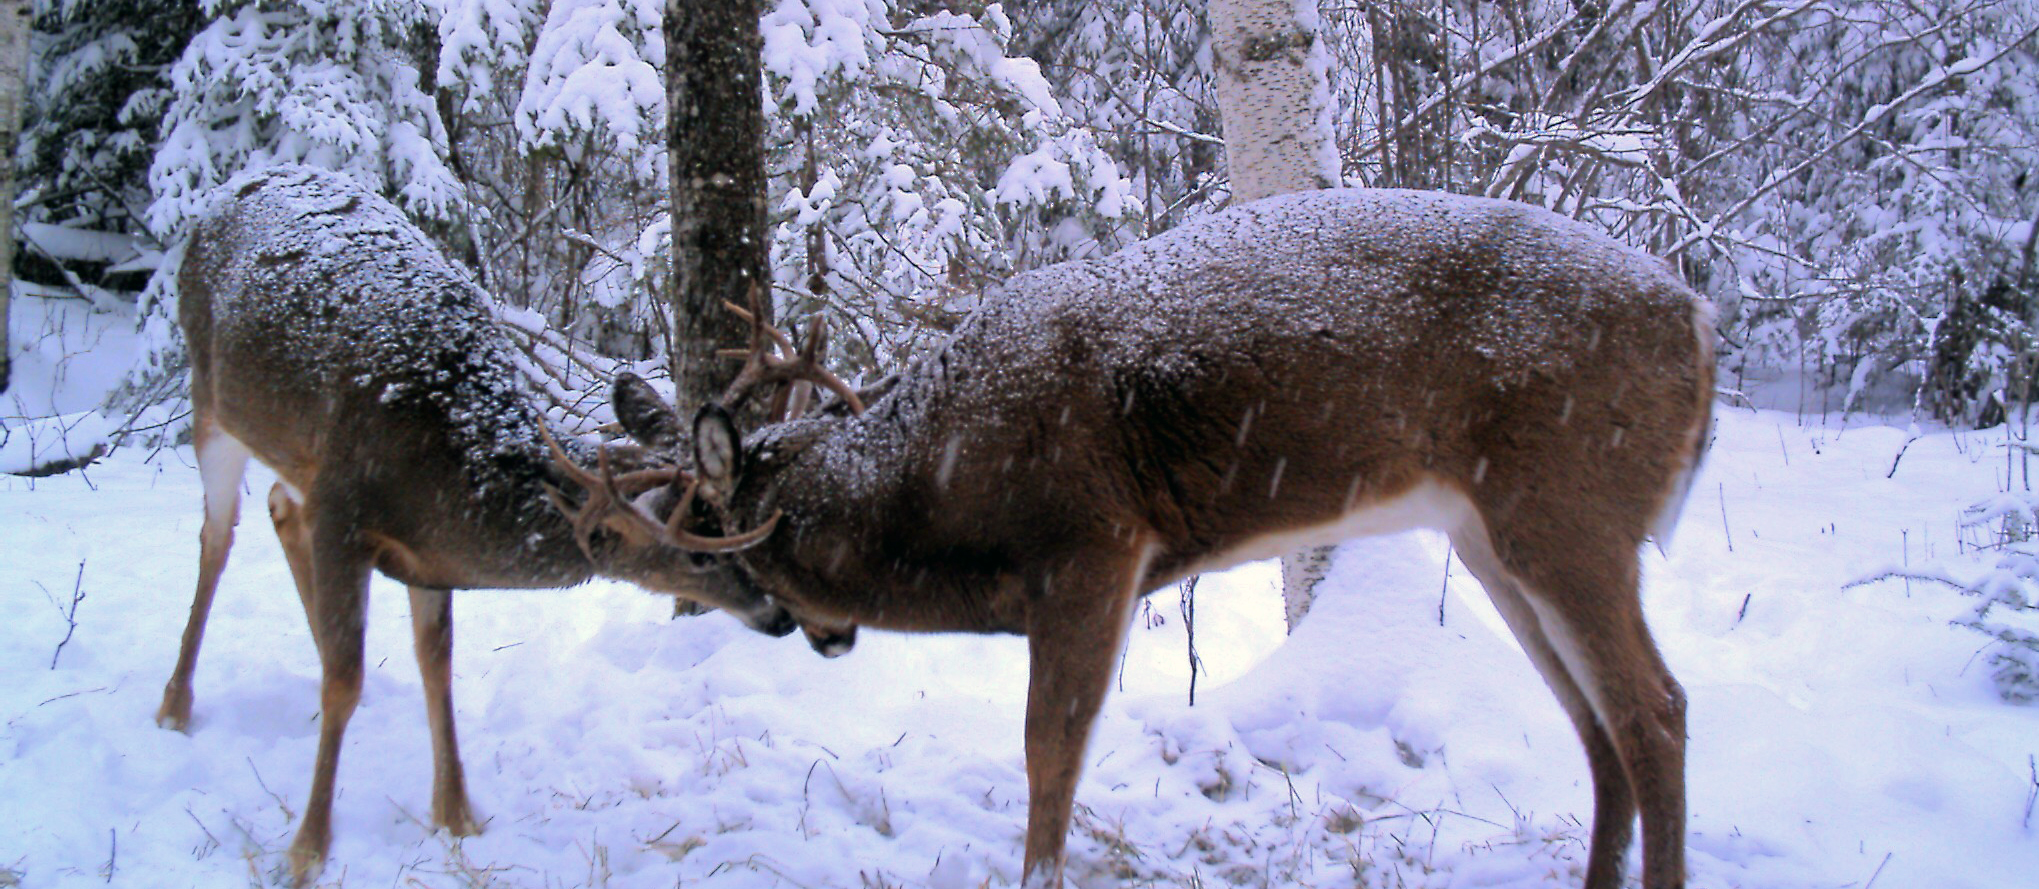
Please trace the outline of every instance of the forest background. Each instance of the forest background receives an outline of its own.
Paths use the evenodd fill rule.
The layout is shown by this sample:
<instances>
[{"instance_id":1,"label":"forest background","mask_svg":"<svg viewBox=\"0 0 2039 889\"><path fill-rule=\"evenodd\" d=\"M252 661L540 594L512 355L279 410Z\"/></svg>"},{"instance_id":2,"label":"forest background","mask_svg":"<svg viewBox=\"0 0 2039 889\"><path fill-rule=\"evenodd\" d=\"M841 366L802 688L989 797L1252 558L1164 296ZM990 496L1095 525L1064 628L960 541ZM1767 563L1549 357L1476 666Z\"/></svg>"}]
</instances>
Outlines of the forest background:
<instances>
[{"instance_id":1,"label":"forest background","mask_svg":"<svg viewBox=\"0 0 2039 889\"><path fill-rule=\"evenodd\" d=\"M1347 184L1438 189L1522 200L1587 220L1670 261L1719 306L1724 386L1742 397L1799 411L1869 410L1961 425L1992 425L2029 396L2039 153L2039 5L2026 0L1524 0L1501 3L1324 0L1319 6L1341 170ZM73 346L48 324L10 349L20 368L5 411L12 438L54 441L46 417L85 443L130 430L178 431L181 358L168 311L166 259L209 188L246 168L298 160L344 169L391 196L497 295L528 350L533 376L565 412L600 413L586 396L622 362L656 375L669 348L664 61L659 0L199 0L37 0L17 173L17 290L28 300L68 300L143 332L117 386L66 386L61 368ZM1054 261L1101 254L1223 207L1229 197L1203 0L777 0L764 17L773 302L785 322L826 317L844 374L896 367L934 341L1004 276Z\"/></svg>"}]
</instances>

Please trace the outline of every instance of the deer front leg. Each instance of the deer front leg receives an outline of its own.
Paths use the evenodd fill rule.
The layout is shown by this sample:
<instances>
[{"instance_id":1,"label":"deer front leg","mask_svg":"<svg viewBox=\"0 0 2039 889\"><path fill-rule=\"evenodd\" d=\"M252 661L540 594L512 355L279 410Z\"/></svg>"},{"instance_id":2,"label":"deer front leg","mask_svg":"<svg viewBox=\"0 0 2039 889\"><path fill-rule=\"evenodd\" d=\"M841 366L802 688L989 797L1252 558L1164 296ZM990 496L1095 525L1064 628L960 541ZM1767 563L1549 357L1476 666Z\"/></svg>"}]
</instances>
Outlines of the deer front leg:
<instances>
[{"instance_id":1,"label":"deer front leg","mask_svg":"<svg viewBox=\"0 0 2039 889\"><path fill-rule=\"evenodd\" d=\"M1144 572L1145 546L1135 552L1064 566L1045 580L1046 595L1034 604L1028 619L1030 678L1025 731L1025 757L1030 791L1022 884L1029 889L1051 889L1062 886L1066 843L1076 786L1082 770L1091 729L1109 687L1111 671L1123 640L1138 577Z\"/></svg>"},{"instance_id":2,"label":"deer front leg","mask_svg":"<svg viewBox=\"0 0 2039 889\"><path fill-rule=\"evenodd\" d=\"M464 782L464 772L458 748L450 690L452 634L451 593L447 590L411 586L409 590L414 634L414 646L423 683L434 756L434 778L432 798L433 824L446 828L453 836L474 836L482 830L472 812Z\"/></svg>"}]
</instances>

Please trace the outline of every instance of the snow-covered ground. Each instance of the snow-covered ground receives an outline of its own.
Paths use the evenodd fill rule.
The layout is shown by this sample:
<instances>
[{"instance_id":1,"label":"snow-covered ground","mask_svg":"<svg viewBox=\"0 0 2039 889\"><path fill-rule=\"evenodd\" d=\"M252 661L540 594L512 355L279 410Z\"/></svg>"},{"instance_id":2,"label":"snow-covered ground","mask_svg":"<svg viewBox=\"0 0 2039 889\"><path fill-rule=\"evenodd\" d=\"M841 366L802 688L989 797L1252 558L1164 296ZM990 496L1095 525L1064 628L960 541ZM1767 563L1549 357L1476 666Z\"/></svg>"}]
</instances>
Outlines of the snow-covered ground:
<instances>
[{"instance_id":1,"label":"snow-covered ground","mask_svg":"<svg viewBox=\"0 0 2039 889\"><path fill-rule=\"evenodd\" d=\"M1026 795L1020 743L1025 649L1020 639L867 634L851 657L824 662L799 641L753 635L723 616L671 621L665 601L611 583L553 592L467 592L456 596L455 697L469 781L488 830L461 842L428 831L430 753L401 588L378 578L371 610L368 688L343 752L328 886L1002 886L1016 878ZM1646 553L1648 617L1690 700L1691 883L1700 887L2021 887L2039 873L2033 804L2039 709L2001 703L1976 655L1983 637L1948 625L1969 603L1937 585L1845 585L1880 568L1953 555L1959 508L1997 490L2005 465L2000 433L1927 434L1885 478L1907 435L1896 428L1722 407L1718 439L1668 557ZM1576 886L1591 803L1583 757L1565 718L1460 567L1445 575L1442 539L1424 535L1420 547L1344 549L1316 614L1285 644L1271 566L1204 578L1196 599L1196 644L1208 671L1189 707L1183 620L1176 591L1157 593L1138 616L1119 691L1108 701L1079 793L1071 866L1078 885ZM200 493L188 450L124 451L88 472L40 480L0 479L0 886L218 886L272 883L308 788L318 708L316 657L283 560L262 514L260 469L207 636L190 736L157 729L151 718L173 661L195 573Z\"/></svg>"}]
</instances>

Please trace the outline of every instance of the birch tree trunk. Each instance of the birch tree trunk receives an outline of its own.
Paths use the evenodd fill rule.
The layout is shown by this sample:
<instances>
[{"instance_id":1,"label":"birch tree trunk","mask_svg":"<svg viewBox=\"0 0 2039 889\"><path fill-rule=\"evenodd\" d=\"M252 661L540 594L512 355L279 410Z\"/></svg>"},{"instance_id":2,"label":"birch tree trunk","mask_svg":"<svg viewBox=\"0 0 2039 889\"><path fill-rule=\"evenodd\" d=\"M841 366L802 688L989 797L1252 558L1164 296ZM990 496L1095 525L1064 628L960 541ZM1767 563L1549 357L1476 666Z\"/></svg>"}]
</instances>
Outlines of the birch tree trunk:
<instances>
[{"instance_id":1,"label":"birch tree trunk","mask_svg":"<svg viewBox=\"0 0 2039 889\"><path fill-rule=\"evenodd\" d=\"M1276 194L1337 186L1339 176L1328 81L1328 54L1319 35L1317 0L1210 0L1208 11L1216 73L1216 93L1222 121L1233 200L1236 204Z\"/></svg>"},{"instance_id":2,"label":"birch tree trunk","mask_svg":"<svg viewBox=\"0 0 2039 889\"><path fill-rule=\"evenodd\" d=\"M717 358L717 349L748 347L750 329L720 304L725 300L744 305L751 287L758 287L765 319L771 321L766 201L765 130L762 84L761 0L668 0L664 20L672 229L672 341L668 345L679 410L684 418L707 401L719 398L739 370L735 363ZM674 616L704 613L706 609L685 598L675 598Z\"/></svg>"},{"instance_id":3,"label":"birch tree trunk","mask_svg":"<svg viewBox=\"0 0 2039 889\"><path fill-rule=\"evenodd\" d=\"M1328 54L1319 33L1318 0L1210 0L1208 11L1216 73L1216 91L1225 140L1233 202L1237 204L1277 194L1338 186L1339 172L1328 80ZM1288 628L1293 633L1314 601L1315 589L1329 568L1333 548L1325 545L1292 554L1283 558L1283 597ZM1371 545L1414 546L1405 540L1375 542Z\"/></svg>"},{"instance_id":4,"label":"birch tree trunk","mask_svg":"<svg viewBox=\"0 0 2039 889\"><path fill-rule=\"evenodd\" d=\"M11 367L14 345L9 335L15 237L14 202L16 188L15 175L22 109L24 104L32 5L30 0L0 0L0 150L4 150L4 157L0 157L0 394L11 387Z\"/></svg>"}]
</instances>

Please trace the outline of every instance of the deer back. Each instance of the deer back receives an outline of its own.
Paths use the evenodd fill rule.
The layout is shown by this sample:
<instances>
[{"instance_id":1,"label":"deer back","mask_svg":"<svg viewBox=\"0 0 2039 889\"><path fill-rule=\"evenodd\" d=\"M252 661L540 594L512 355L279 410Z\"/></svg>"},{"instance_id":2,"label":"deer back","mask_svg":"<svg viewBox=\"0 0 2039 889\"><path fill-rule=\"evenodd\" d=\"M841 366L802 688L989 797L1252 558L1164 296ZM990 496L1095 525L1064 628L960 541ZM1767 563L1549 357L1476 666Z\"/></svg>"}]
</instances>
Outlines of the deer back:
<instances>
[{"instance_id":1,"label":"deer back","mask_svg":"<svg viewBox=\"0 0 2039 889\"><path fill-rule=\"evenodd\" d=\"M220 204L192 230L179 275L179 312L192 366L194 407L200 421L238 440L302 497L315 497L388 545L378 566L402 580L440 587L563 585L586 578L590 565L577 553L565 521L546 505L541 484L556 479L538 436L541 418L517 379L510 346L494 321L490 297L390 203L332 172L287 166L242 177L226 186Z\"/></svg>"}]
</instances>

